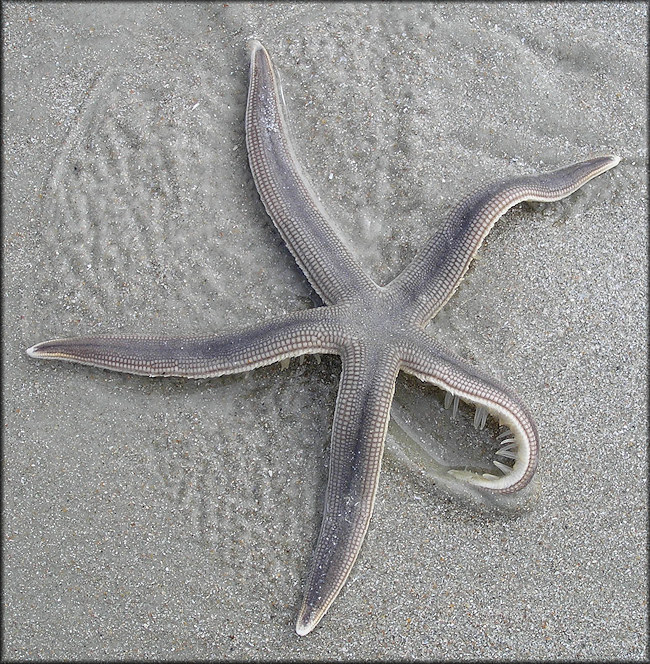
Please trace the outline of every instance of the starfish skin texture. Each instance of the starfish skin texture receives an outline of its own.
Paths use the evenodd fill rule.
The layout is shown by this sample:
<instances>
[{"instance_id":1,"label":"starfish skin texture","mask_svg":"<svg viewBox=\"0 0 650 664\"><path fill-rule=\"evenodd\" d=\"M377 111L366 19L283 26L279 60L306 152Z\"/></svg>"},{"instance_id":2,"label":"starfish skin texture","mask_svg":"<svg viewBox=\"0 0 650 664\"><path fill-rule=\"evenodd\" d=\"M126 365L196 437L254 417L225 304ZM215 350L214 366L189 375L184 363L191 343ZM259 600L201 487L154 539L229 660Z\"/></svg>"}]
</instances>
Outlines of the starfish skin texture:
<instances>
[{"instance_id":1,"label":"starfish skin texture","mask_svg":"<svg viewBox=\"0 0 650 664\"><path fill-rule=\"evenodd\" d=\"M289 139L280 87L267 51L259 42L253 42L245 126L249 162L257 190L268 214L323 304L253 326L213 335L172 337L110 335L50 340L31 347L26 353L35 358L64 360L132 374L205 378L245 371L304 354L332 353L341 356L342 370L332 428L328 480L323 517L296 626L298 635L306 635L319 623L346 582L364 540L373 510L397 373L404 371L447 392L446 404L457 410L460 399L476 408L474 425L482 429L489 415L501 424L493 474L465 469L449 470L457 479L496 493L515 493L529 482L537 466L539 442L536 426L527 408L510 390L437 343L424 328L455 292L479 247L496 221L510 208L523 201L558 201L620 162L617 156L600 156L540 175L515 177L481 187L459 203L442 226L401 274L382 287L367 276L341 241L298 164Z\"/></svg>"}]
</instances>

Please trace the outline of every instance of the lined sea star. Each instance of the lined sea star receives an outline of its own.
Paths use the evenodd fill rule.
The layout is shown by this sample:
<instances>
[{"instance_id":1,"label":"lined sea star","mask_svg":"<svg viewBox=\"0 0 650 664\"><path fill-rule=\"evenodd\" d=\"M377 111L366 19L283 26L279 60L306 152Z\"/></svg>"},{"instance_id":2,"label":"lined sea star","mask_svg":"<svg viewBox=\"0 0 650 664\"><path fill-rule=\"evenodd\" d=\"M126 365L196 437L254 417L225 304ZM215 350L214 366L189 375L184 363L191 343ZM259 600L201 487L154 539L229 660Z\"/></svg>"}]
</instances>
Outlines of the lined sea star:
<instances>
[{"instance_id":1,"label":"lined sea star","mask_svg":"<svg viewBox=\"0 0 650 664\"><path fill-rule=\"evenodd\" d=\"M405 270L386 286L379 286L366 275L339 238L297 162L288 136L280 88L267 52L258 41L252 44L249 94L246 113L246 142L252 176L267 212L324 306L287 315L252 327L215 335L169 338L146 336L101 336L50 340L31 347L26 353L35 358L65 360L132 374L205 378L240 372L305 354L332 353L342 357L342 371L332 428L328 481L323 518L296 627L297 634L306 635L318 624L344 585L362 546L373 510L395 383L400 369L448 392L446 402L456 410L460 399L476 407L474 425L482 429L489 414L502 424L494 474L450 469L458 479L497 493L517 492L529 482L537 465L539 442L536 426L525 405L510 391L438 344L424 329L454 293L486 235L504 212L524 200L555 201L570 195L588 181L618 164L618 156L600 156L541 175L516 177L478 188L454 209L440 232L433 236Z\"/></svg>"}]
</instances>

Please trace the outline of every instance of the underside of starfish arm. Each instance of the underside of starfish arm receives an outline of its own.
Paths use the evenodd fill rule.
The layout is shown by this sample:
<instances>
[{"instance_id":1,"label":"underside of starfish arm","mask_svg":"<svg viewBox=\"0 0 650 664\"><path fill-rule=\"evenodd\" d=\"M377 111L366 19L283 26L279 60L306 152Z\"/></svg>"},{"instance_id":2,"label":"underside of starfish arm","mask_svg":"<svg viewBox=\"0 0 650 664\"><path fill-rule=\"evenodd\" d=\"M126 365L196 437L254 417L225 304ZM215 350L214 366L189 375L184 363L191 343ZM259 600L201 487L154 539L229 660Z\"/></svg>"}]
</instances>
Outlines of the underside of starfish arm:
<instances>
[{"instance_id":1,"label":"underside of starfish arm","mask_svg":"<svg viewBox=\"0 0 650 664\"><path fill-rule=\"evenodd\" d=\"M322 206L299 165L290 141L287 129L279 81L267 52L259 42L252 43L250 82L246 116L246 140L250 166L257 189L267 212L308 280L326 304L337 303L365 288L372 289L374 284L353 258L333 229Z\"/></svg>"},{"instance_id":2,"label":"underside of starfish arm","mask_svg":"<svg viewBox=\"0 0 650 664\"><path fill-rule=\"evenodd\" d=\"M447 392L446 402L454 405L454 410L458 409L458 399L470 404L476 408L474 421L477 428L485 426L487 416L491 415L501 426L497 441L501 446L496 452L494 461L495 473L476 472L470 469L451 469L447 471L456 477L477 486L501 493L511 493L524 488L532 478L538 462L539 439L535 423L526 406L504 386L469 364L458 356L444 349L424 333L410 337L402 350L402 370Z\"/></svg>"},{"instance_id":3,"label":"underside of starfish arm","mask_svg":"<svg viewBox=\"0 0 650 664\"><path fill-rule=\"evenodd\" d=\"M363 348L347 348L342 356L343 369L334 418L330 454L329 475L322 525L313 556L303 602L297 621L296 630L299 635L306 635L316 626L339 593L346 581L364 540L373 510L395 382L400 364L395 356L380 351L373 353Z\"/></svg>"},{"instance_id":4,"label":"underside of starfish arm","mask_svg":"<svg viewBox=\"0 0 650 664\"><path fill-rule=\"evenodd\" d=\"M413 311L414 320L422 325L426 324L449 299L459 284L483 241L497 220L512 207L523 201L556 201L568 196L592 179L617 165L620 160L618 156L603 156L574 164L551 172L535 176L525 176L493 183L480 188L466 198L455 208L439 233L433 236L409 266L388 286L395 289L410 302L409 308Z\"/></svg>"},{"instance_id":5,"label":"underside of starfish arm","mask_svg":"<svg viewBox=\"0 0 650 664\"><path fill-rule=\"evenodd\" d=\"M251 327L215 335L168 338L156 336L110 335L57 339L40 343L26 350L34 358L62 360L122 372L150 376L179 376L191 378L205 378L246 371L288 358L311 353L340 353L336 324L324 320L323 309L313 309L293 314Z\"/></svg>"}]
</instances>

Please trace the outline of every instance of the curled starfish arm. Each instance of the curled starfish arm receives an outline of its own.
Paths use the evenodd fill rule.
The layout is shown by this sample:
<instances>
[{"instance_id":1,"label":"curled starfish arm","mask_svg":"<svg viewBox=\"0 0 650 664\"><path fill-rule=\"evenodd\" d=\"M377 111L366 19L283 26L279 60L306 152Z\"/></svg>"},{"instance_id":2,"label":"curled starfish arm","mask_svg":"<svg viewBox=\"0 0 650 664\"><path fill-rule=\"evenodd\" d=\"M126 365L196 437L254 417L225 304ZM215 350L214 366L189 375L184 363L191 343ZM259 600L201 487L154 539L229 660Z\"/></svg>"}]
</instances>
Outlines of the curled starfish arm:
<instances>
[{"instance_id":1,"label":"curled starfish arm","mask_svg":"<svg viewBox=\"0 0 650 664\"><path fill-rule=\"evenodd\" d=\"M364 540L373 510L396 376L399 369L398 359L389 353L373 352L358 346L354 348L347 347L342 356L343 369L334 418L330 453L329 474L324 513L319 536L313 555L304 598L295 630L302 636L313 630L338 595L348 577Z\"/></svg>"},{"instance_id":2,"label":"curled starfish arm","mask_svg":"<svg viewBox=\"0 0 650 664\"><path fill-rule=\"evenodd\" d=\"M326 304L337 303L364 290L370 290L374 285L353 258L333 229L322 206L299 165L289 138L279 82L267 52L259 42L253 42L252 48L249 91L246 115L246 140L250 166L257 189L266 210L305 276Z\"/></svg>"},{"instance_id":3,"label":"curled starfish arm","mask_svg":"<svg viewBox=\"0 0 650 664\"><path fill-rule=\"evenodd\" d=\"M460 202L452 212L441 231L430 239L423 249L390 287L397 290L409 300L415 322L424 325L434 316L453 294L486 236L499 218L512 207L524 201L555 201L567 197L592 179L617 165L621 159L616 156L603 156L574 164L548 173L534 176L524 176L489 184L480 188Z\"/></svg>"},{"instance_id":4,"label":"curled starfish arm","mask_svg":"<svg viewBox=\"0 0 650 664\"><path fill-rule=\"evenodd\" d=\"M127 335L110 335L55 339L39 343L27 350L27 354L34 358L62 360L121 372L151 376L178 376L192 378L205 378L246 371L285 359L308 353L339 353L335 325L323 318L323 309L312 309L273 320L257 326L215 335L168 338L157 336Z\"/></svg>"},{"instance_id":5,"label":"curled starfish arm","mask_svg":"<svg viewBox=\"0 0 650 664\"><path fill-rule=\"evenodd\" d=\"M423 332L412 336L404 346L402 354L402 370L447 392L446 404L452 405L456 411L459 399L476 407L474 422L478 429L484 427L489 414L502 425L497 440L500 445L493 461L495 473L474 472L468 469L449 469L449 473L464 481L500 493L512 493L525 487L530 481L536 469L539 449L539 439L535 422L525 405L508 389L455 354L447 351Z\"/></svg>"}]
</instances>

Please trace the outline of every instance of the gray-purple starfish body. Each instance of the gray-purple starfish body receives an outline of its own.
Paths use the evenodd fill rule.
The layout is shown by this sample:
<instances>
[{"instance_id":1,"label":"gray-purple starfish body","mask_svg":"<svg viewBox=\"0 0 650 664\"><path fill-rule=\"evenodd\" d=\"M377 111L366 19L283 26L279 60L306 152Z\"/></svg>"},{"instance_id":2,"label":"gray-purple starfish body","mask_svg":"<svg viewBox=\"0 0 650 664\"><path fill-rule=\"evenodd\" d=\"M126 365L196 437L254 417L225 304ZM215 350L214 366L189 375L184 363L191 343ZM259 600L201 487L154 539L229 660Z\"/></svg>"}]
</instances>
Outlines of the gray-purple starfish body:
<instances>
[{"instance_id":1,"label":"gray-purple starfish body","mask_svg":"<svg viewBox=\"0 0 650 664\"><path fill-rule=\"evenodd\" d=\"M447 403L457 409L460 399L476 407L474 424L482 429L489 414L502 425L493 473L451 470L458 478L493 492L510 493L525 487L536 469L539 445L535 423L524 404L506 388L435 342L424 329L455 291L482 242L496 221L511 207L525 200L552 201L562 199L619 162L619 157L604 155L545 174L504 180L478 189L456 207L442 228L397 278L385 286L379 286L361 270L337 235L299 167L289 141L279 86L266 50L256 41L252 48L249 95L246 116L246 139L251 170L265 209L324 305L246 328L210 336L169 338L136 336L105 336L52 340L35 345L26 352L36 358L67 360L112 370L150 376L212 377L244 371L308 353L334 353L342 358L342 372L332 429L329 475L324 514L295 631L304 636L317 625L343 587L361 548L373 510L396 377L400 369L447 391Z\"/></svg>"}]
</instances>

